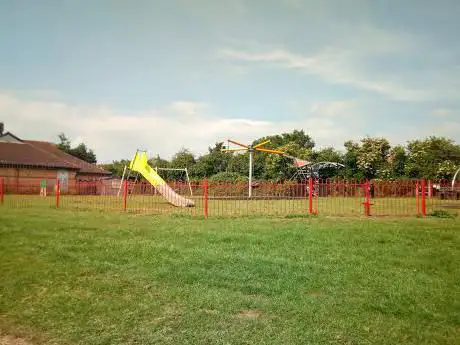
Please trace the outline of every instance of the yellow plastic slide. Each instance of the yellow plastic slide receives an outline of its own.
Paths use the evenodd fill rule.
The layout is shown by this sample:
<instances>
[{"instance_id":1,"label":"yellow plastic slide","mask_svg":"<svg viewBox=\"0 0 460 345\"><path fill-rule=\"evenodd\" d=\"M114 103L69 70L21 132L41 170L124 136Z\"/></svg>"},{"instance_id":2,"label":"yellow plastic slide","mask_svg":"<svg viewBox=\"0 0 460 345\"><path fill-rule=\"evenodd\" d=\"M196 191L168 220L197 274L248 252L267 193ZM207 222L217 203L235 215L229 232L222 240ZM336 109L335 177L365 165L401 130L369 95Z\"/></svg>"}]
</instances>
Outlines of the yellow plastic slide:
<instances>
[{"instance_id":1,"label":"yellow plastic slide","mask_svg":"<svg viewBox=\"0 0 460 345\"><path fill-rule=\"evenodd\" d=\"M168 202L175 206L182 207L190 207L194 206L194 202L176 193L157 173L153 168L149 166L147 156L145 152L136 152L135 156L131 161L129 168L133 171L140 173L148 182L152 184L161 195L166 198Z\"/></svg>"}]
</instances>

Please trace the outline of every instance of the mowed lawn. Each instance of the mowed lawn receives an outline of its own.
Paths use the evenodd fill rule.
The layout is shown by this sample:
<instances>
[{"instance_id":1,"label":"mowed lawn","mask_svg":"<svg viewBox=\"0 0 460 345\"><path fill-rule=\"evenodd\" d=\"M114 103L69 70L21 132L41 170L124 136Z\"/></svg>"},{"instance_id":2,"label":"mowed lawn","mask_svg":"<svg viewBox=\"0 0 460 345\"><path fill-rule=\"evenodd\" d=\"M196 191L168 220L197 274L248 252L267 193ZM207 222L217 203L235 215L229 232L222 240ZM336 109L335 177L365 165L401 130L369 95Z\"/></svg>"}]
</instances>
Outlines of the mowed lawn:
<instances>
[{"instance_id":1,"label":"mowed lawn","mask_svg":"<svg viewBox=\"0 0 460 345\"><path fill-rule=\"evenodd\" d=\"M218 216L231 217L235 216L268 215L284 216L289 215L307 215L309 211L309 203L307 199L298 198L294 199L256 199L252 200L242 199L209 199L208 204L208 216ZM127 197L125 209L129 212L143 212L153 214L176 214L201 216L205 214L203 197L197 196L193 197L196 207L184 208L175 207L168 203L165 198L160 196L144 195L136 195ZM364 197L319 197L312 200L312 212L325 216L365 216ZM121 212L124 206L123 197L98 195L62 195L59 199L59 208L70 210L99 210ZM372 199L370 210L372 215L379 216L414 216L421 212L420 203L415 197L387 197ZM56 208L56 196L41 197L37 195L5 195L3 208L41 208L45 209ZM437 210L445 210L450 213L460 214L460 200L442 200L438 198L428 198L426 202L427 214Z\"/></svg>"},{"instance_id":2,"label":"mowed lawn","mask_svg":"<svg viewBox=\"0 0 460 345\"><path fill-rule=\"evenodd\" d=\"M389 344L460 344L460 223L459 219L409 218L402 219L300 218L267 218L205 219L176 216L160 216L25 208L21 209L0 209L0 333L28 339L34 344Z\"/></svg>"}]
</instances>

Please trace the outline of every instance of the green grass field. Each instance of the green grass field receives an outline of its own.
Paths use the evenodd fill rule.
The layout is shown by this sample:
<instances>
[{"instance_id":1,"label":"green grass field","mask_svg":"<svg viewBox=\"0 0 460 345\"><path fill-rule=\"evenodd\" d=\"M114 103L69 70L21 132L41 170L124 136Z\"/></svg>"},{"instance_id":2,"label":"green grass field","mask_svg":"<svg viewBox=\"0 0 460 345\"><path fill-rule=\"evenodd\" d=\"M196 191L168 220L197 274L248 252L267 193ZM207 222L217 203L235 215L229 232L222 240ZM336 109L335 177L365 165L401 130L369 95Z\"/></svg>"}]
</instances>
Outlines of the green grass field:
<instances>
[{"instance_id":1,"label":"green grass field","mask_svg":"<svg viewBox=\"0 0 460 345\"><path fill-rule=\"evenodd\" d=\"M209 216L232 216L273 215L307 215L309 210L308 200L304 199L260 200L232 200L210 199L208 203ZM196 206L192 208L178 208L168 204L166 200L160 196L147 196L136 195L128 197L127 204L127 212L146 212L154 214L178 214L204 216L204 204L202 196L194 198ZM313 210L321 215L344 216L364 216L363 198L355 197L320 197L313 200ZM123 198L114 196L70 195L61 195L59 204L62 209L73 209L88 210L92 209L118 211L123 211ZM377 216L415 216L417 212L417 202L416 198L392 197L372 199L371 214ZM55 208L55 196L49 196L45 198L35 195L5 195L5 206L9 208L23 207L46 208ZM427 199L427 213L443 208L452 213L460 214L460 200L441 200L437 198Z\"/></svg>"},{"instance_id":2,"label":"green grass field","mask_svg":"<svg viewBox=\"0 0 460 345\"><path fill-rule=\"evenodd\" d=\"M458 344L460 337L460 225L459 219L413 218L329 218L325 217L287 218L267 217L263 218L207 219L174 216L57 210L46 208L1 208L0 213L0 333L30 339L33 344L320 344Z\"/></svg>"}]
</instances>

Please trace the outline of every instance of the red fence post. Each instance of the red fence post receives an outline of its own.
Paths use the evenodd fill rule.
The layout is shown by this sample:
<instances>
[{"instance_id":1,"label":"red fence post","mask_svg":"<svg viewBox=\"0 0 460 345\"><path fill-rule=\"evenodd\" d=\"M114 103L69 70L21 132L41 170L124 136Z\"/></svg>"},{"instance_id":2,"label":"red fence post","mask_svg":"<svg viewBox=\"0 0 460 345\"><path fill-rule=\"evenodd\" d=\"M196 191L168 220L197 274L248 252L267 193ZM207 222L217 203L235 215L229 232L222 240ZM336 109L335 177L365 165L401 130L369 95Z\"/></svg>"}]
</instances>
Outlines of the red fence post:
<instances>
[{"instance_id":1,"label":"red fence post","mask_svg":"<svg viewBox=\"0 0 460 345\"><path fill-rule=\"evenodd\" d=\"M59 208L60 194L60 181L58 178L56 181L56 188L55 195L56 199L55 200L55 204L56 208Z\"/></svg>"},{"instance_id":2,"label":"red fence post","mask_svg":"<svg viewBox=\"0 0 460 345\"><path fill-rule=\"evenodd\" d=\"M4 203L4 178L2 177L0 177L0 204L3 205Z\"/></svg>"},{"instance_id":3,"label":"red fence post","mask_svg":"<svg viewBox=\"0 0 460 345\"><path fill-rule=\"evenodd\" d=\"M367 179L364 185L365 191L365 202L363 203L364 207L365 214L366 216L370 216L371 214L371 209L370 190L370 184L368 180Z\"/></svg>"},{"instance_id":4,"label":"red fence post","mask_svg":"<svg viewBox=\"0 0 460 345\"><path fill-rule=\"evenodd\" d=\"M426 216L426 197L425 193L426 189L426 183L424 178L422 178L421 185L421 198L422 206L421 204L422 215L425 216Z\"/></svg>"},{"instance_id":5,"label":"red fence post","mask_svg":"<svg viewBox=\"0 0 460 345\"><path fill-rule=\"evenodd\" d=\"M123 189L123 210L126 211L127 207L127 203L128 187L128 180L125 179Z\"/></svg>"},{"instance_id":6,"label":"red fence post","mask_svg":"<svg viewBox=\"0 0 460 345\"><path fill-rule=\"evenodd\" d=\"M309 179L309 214L313 214L313 180L311 176Z\"/></svg>"},{"instance_id":7,"label":"red fence post","mask_svg":"<svg viewBox=\"0 0 460 345\"><path fill-rule=\"evenodd\" d=\"M208 216L208 188L209 188L208 184L208 180L206 177L204 180L204 215L206 219Z\"/></svg>"}]
</instances>

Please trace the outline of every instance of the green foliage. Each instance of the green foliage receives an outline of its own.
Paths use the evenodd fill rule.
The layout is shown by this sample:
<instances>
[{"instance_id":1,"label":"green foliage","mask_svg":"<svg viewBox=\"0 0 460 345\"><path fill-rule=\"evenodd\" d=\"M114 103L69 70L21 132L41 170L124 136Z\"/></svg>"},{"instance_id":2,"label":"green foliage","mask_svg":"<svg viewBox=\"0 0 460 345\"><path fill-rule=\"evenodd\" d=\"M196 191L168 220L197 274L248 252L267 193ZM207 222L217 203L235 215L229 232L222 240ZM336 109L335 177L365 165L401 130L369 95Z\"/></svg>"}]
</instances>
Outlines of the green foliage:
<instances>
[{"instance_id":1,"label":"green foliage","mask_svg":"<svg viewBox=\"0 0 460 345\"><path fill-rule=\"evenodd\" d=\"M225 152L221 152L224 147L223 141L218 143L216 143L214 147L209 147L208 153L200 157L197 162L193 167L191 172L194 177L199 177L201 178L214 175L220 172L227 171L230 162L232 158L232 154Z\"/></svg>"},{"instance_id":2,"label":"green foliage","mask_svg":"<svg viewBox=\"0 0 460 345\"><path fill-rule=\"evenodd\" d=\"M71 145L71 140L63 133L58 134L59 142L56 146L61 150L71 155L87 162L93 164L97 163L96 154L83 143L78 144L76 147L72 148Z\"/></svg>"},{"instance_id":3,"label":"green foliage","mask_svg":"<svg viewBox=\"0 0 460 345\"><path fill-rule=\"evenodd\" d=\"M452 212L449 212L445 210L435 210L429 214L429 216L439 218L450 218L452 219L457 217L457 214Z\"/></svg>"},{"instance_id":4,"label":"green foliage","mask_svg":"<svg viewBox=\"0 0 460 345\"><path fill-rule=\"evenodd\" d=\"M101 165L104 169L111 172L113 177L119 177L121 178L123 174L124 168L127 165L129 165L130 161L125 159L118 161L113 161L112 163L106 164Z\"/></svg>"},{"instance_id":5,"label":"green foliage","mask_svg":"<svg viewBox=\"0 0 460 345\"><path fill-rule=\"evenodd\" d=\"M408 152L407 159L407 163L405 169L406 175L413 178L418 178L423 177L431 179L438 178L452 178L456 167L460 165L460 145L456 144L453 140L446 138L432 136L423 140L416 140L408 142L407 148Z\"/></svg>"},{"instance_id":6,"label":"green foliage","mask_svg":"<svg viewBox=\"0 0 460 345\"><path fill-rule=\"evenodd\" d=\"M237 173L231 172L221 172L211 176L209 179L211 181L231 182L242 182L247 180L246 176L241 175Z\"/></svg>"},{"instance_id":7,"label":"green foliage","mask_svg":"<svg viewBox=\"0 0 460 345\"><path fill-rule=\"evenodd\" d=\"M313 162L327 161L340 163L345 165L344 169L328 168L322 169L319 175L323 178L332 178L338 176L357 179L383 179L388 180L406 178L451 179L460 164L460 145L456 144L453 140L441 137L430 137L425 139L411 141L404 145L399 145L392 147L386 138L376 137L365 137L358 141L345 141L344 150L340 151L330 147L315 149L315 142L302 130L295 130L291 132L260 138L254 141L253 145L269 140L271 142L264 147L284 150L288 155L301 159ZM206 154L196 157L188 149L182 149L169 161L156 156L149 161L152 167L188 168L190 179L200 179L213 176L222 172L232 173L247 177L249 168L249 152L221 152L225 146L223 142L217 142L214 146L210 146ZM255 152L253 175L255 179L260 179L276 181L284 181L291 178L296 170L293 159L280 155L259 152ZM126 159L104 166L116 176L120 176ZM64 150L70 150L70 140L61 133L59 147ZM162 172L163 177L170 180L182 178L183 173L173 172ZM73 150L80 151L84 154L84 148L78 146Z\"/></svg>"}]
</instances>

